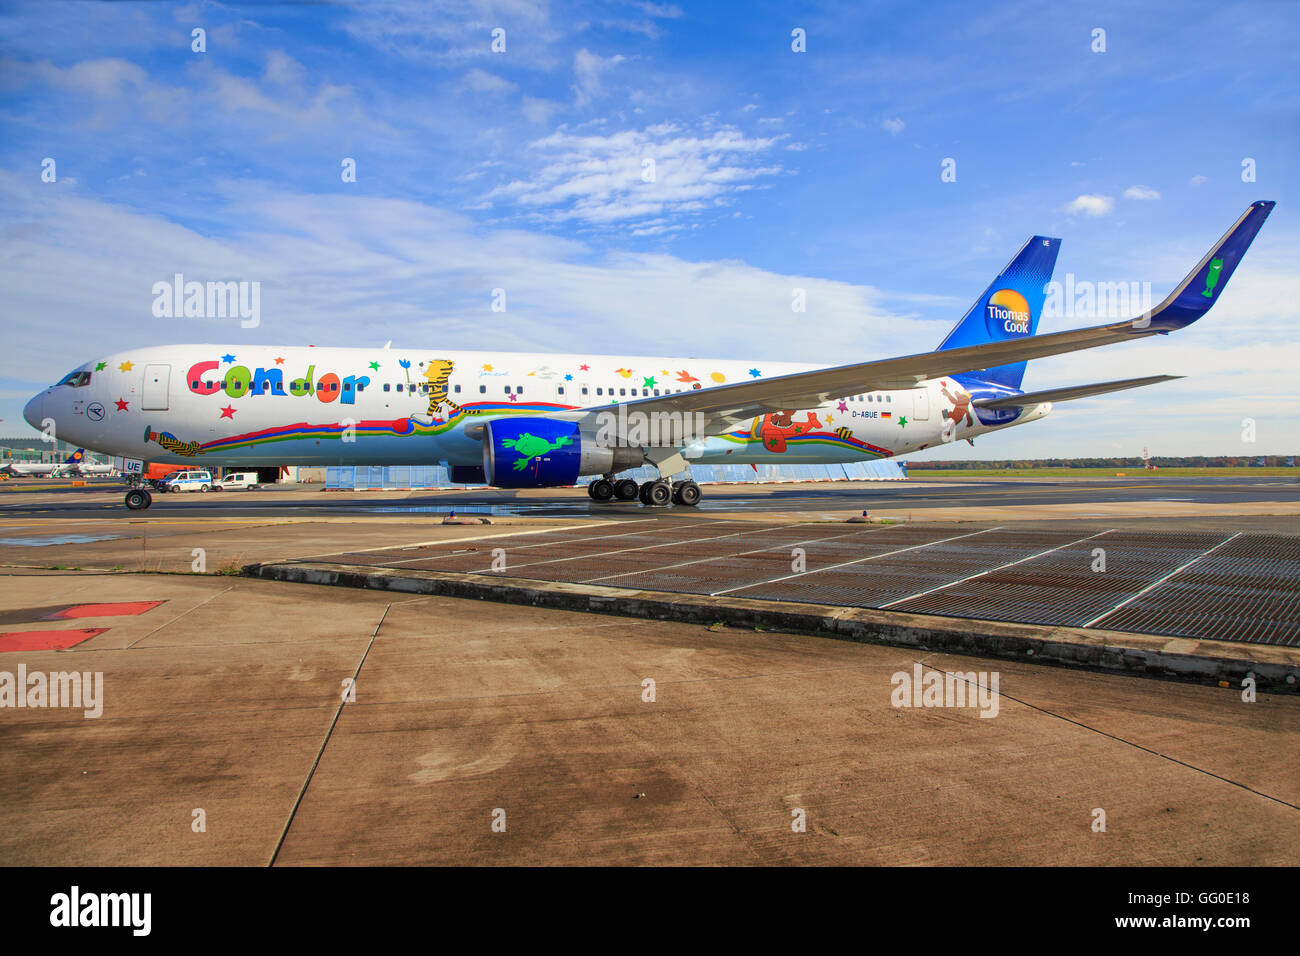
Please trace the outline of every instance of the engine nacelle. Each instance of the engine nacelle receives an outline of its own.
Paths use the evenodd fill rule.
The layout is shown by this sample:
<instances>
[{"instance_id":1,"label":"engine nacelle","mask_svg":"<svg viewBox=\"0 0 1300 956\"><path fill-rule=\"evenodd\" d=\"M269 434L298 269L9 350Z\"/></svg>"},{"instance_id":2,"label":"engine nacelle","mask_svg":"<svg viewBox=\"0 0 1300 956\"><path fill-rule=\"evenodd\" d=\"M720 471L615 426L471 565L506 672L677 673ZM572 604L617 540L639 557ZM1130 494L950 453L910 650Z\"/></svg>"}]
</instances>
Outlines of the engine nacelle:
<instances>
[{"instance_id":1,"label":"engine nacelle","mask_svg":"<svg viewBox=\"0 0 1300 956\"><path fill-rule=\"evenodd\" d=\"M536 417L491 419L484 424L483 449L484 470L490 485L506 488L552 487L575 484L580 476L611 473L637 467L645 462L643 450L639 448L601 446L589 435L583 435L576 422Z\"/></svg>"}]
</instances>

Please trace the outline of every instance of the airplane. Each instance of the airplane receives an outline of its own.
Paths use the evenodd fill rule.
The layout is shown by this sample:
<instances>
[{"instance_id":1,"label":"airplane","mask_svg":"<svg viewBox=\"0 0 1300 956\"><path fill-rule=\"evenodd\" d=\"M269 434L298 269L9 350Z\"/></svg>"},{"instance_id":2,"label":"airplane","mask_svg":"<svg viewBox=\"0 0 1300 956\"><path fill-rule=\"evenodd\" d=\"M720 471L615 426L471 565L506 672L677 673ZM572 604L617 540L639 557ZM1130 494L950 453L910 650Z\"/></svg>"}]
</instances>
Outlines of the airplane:
<instances>
[{"instance_id":1,"label":"airplane","mask_svg":"<svg viewBox=\"0 0 1300 956\"><path fill-rule=\"evenodd\" d=\"M61 463L30 463L15 461L8 462L1 466L6 473L15 477L61 477L76 472L85 458L86 448L78 448L73 452Z\"/></svg>"},{"instance_id":2,"label":"airplane","mask_svg":"<svg viewBox=\"0 0 1300 956\"><path fill-rule=\"evenodd\" d=\"M690 464L839 463L895 457L1042 419L1060 402L1167 381L1177 376L1159 375L1026 392L1021 387L1027 360L1175 332L1196 321L1214 305L1275 203L1253 202L1159 306L1133 319L1038 336L1037 329L1061 240L1033 235L934 351L830 367L802 363L655 357L412 349L244 345L181 345L128 350L85 363L30 400L23 415L36 428L53 419L61 436L136 464L147 460L194 467L297 465L445 465L452 481L515 489L570 486L589 476L588 493L595 502L640 500L645 506L698 505L703 492L690 475ZM152 503L147 489L131 488L124 503L136 511ZM649 464L660 477L640 483L619 473Z\"/></svg>"}]
</instances>

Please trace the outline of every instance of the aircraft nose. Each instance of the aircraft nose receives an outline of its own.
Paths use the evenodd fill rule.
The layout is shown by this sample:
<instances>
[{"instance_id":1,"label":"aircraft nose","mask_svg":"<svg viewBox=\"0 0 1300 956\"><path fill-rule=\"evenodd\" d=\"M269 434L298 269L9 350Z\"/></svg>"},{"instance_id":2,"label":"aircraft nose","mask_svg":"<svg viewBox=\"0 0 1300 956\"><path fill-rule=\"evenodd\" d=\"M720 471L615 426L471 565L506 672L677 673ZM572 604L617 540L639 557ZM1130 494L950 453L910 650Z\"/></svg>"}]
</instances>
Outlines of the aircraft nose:
<instances>
[{"instance_id":1,"label":"aircraft nose","mask_svg":"<svg viewBox=\"0 0 1300 956\"><path fill-rule=\"evenodd\" d=\"M30 400L23 409L23 417L33 428L41 429L44 417L43 413L44 393L43 392Z\"/></svg>"}]
</instances>

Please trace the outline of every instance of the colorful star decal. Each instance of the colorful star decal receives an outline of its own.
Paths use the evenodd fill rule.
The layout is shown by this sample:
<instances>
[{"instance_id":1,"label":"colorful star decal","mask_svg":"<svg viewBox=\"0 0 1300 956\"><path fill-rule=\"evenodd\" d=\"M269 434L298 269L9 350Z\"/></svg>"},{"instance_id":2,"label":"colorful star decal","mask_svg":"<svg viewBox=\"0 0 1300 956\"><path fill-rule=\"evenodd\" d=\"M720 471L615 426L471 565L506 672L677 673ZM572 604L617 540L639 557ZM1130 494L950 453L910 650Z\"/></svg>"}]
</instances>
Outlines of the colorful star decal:
<instances>
[{"instance_id":1,"label":"colorful star decal","mask_svg":"<svg viewBox=\"0 0 1300 956\"><path fill-rule=\"evenodd\" d=\"M377 361L371 361L368 366L373 370L377 370L381 367Z\"/></svg>"},{"instance_id":2,"label":"colorful star decal","mask_svg":"<svg viewBox=\"0 0 1300 956\"><path fill-rule=\"evenodd\" d=\"M118 399L115 403L117 407L117 410L124 411L128 410L129 402L123 399Z\"/></svg>"},{"instance_id":3,"label":"colorful star decal","mask_svg":"<svg viewBox=\"0 0 1300 956\"><path fill-rule=\"evenodd\" d=\"M661 374L666 377L670 375L670 372L666 369L662 370L661 369Z\"/></svg>"},{"instance_id":4,"label":"colorful star decal","mask_svg":"<svg viewBox=\"0 0 1300 956\"><path fill-rule=\"evenodd\" d=\"M573 375L571 374L567 374L563 377L565 381L572 381L573 379Z\"/></svg>"},{"instance_id":5,"label":"colorful star decal","mask_svg":"<svg viewBox=\"0 0 1300 956\"><path fill-rule=\"evenodd\" d=\"M653 376L643 377L643 387L649 388L654 387L657 383Z\"/></svg>"},{"instance_id":6,"label":"colorful star decal","mask_svg":"<svg viewBox=\"0 0 1300 956\"><path fill-rule=\"evenodd\" d=\"M517 402L518 397L516 393L511 393L509 397L511 402Z\"/></svg>"},{"instance_id":7,"label":"colorful star decal","mask_svg":"<svg viewBox=\"0 0 1300 956\"><path fill-rule=\"evenodd\" d=\"M235 355L227 353L221 357L221 362L228 364L232 364L235 360Z\"/></svg>"},{"instance_id":8,"label":"colorful star decal","mask_svg":"<svg viewBox=\"0 0 1300 956\"><path fill-rule=\"evenodd\" d=\"M95 368L95 371L103 371L106 367L106 362L98 362Z\"/></svg>"},{"instance_id":9,"label":"colorful star decal","mask_svg":"<svg viewBox=\"0 0 1300 956\"><path fill-rule=\"evenodd\" d=\"M493 366L490 364L484 364L482 367L482 371L487 372L493 371Z\"/></svg>"},{"instance_id":10,"label":"colorful star decal","mask_svg":"<svg viewBox=\"0 0 1300 956\"><path fill-rule=\"evenodd\" d=\"M750 376L756 378L761 376L761 371L755 368L751 368L749 371Z\"/></svg>"},{"instance_id":11,"label":"colorful star decal","mask_svg":"<svg viewBox=\"0 0 1300 956\"><path fill-rule=\"evenodd\" d=\"M228 405L226 407L222 408L220 418L229 418L233 419L234 414L236 410L232 406Z\"/></svg>"},{"instance_id":12,"label":"colorful star decal","mask_svg":"<svg viewBox=\"0 0 1300 956\"><path fill-rule=\"evenodd\" d=\"M283 365L285 359L282 357L276 357L274 361L276 365Z\"/></svg>"},{"instance_id":13,"label":"colorful star decal","mask_svg":"<svg viewBox=\"0 0 1300 956\"><path fill-rule=\"evenodd\" d=\"M847 412L848 410L847 405L845 401L841 400L837 406L837 410L841 412Z\"/></svg>"},{"instance_id":14,"label":"colorful star decal","mask_svg":"<svg viewBox=\"0 0 1300 956\"><path fill-rule=\"evenodd\" d=\"M580 364L579 370L582 371L589 371L589 365L585 364L581 365Z\"/></svg>"},{"instance_id":15,"label":"colorful star decal","mask_svg":"<svg viewBox=\"0 0 1300 956\"><path fill-rule=\"evenodd\" d=\"M124 361L119 366L119 370L123 372L130 371L133 367L133 363L129 361Z\"/></svg>"},{"instance_id":16,"label":"colorful star decal","mask_svg":"<svg viewBox=\"0 0 1300 956\"><path fill-rule=\"evenodd\" d=\"M905 428L907 421L906 416L900 416L899 422L900 426Z\"/></svg>"},{"instance_id":17,"label":"colorful star decal","mask_svg":"<svg viewBox=\"0 0 1300 956\"><path fill-rule=\"evenodd\" d=\"M828 412L825 417L828 425L833 423L834 420L832 415Z\"/></svg>"}]
</instances>

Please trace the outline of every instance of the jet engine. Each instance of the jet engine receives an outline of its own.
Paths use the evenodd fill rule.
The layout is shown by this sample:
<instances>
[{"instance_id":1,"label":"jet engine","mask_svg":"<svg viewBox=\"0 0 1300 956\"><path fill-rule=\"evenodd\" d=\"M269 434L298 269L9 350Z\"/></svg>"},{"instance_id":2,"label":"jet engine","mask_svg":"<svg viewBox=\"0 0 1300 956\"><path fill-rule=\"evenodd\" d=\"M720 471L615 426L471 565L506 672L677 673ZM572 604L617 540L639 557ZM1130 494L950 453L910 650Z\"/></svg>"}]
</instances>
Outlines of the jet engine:
<instances>
[{"instance_id":1,"label":"jet engine","mask_svg":"<svg viewBox=\"0 0 1300 956\"><path fill-rule=\"evenodd\" d=\"M575 484L580 476L613 473L641 466L645 460L642 448L599 446L592 435L582 433L577 422L534 417L492 419L485 423L482 437L484 469L488 482L495 487L512 488L556 487Z\"/></svg>"}]
</instances>

